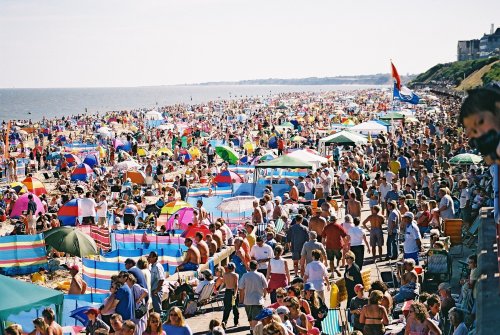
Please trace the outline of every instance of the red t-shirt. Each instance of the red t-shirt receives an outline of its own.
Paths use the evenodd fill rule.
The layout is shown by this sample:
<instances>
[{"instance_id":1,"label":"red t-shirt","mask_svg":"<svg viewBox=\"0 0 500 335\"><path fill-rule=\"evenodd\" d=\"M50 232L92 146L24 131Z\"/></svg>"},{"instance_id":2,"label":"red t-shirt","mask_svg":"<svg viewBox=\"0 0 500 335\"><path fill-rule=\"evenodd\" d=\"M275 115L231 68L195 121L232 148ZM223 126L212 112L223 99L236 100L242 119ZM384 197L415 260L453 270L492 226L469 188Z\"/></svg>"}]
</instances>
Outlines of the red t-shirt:
<instances>
[{"instance_id":1,"label":"red t-shirt","mask_svg":"<svg viewBox=\"0 0 500 335\"><path fill-rule=\"evenodd\" d=\"M343 240L347 235L344 229L341 225L334 223L329 223L324 229L322 235L323 239L327 238L326 239L326 249L331 250L335 249L336 250L342 249L343 245Z\"/></svg>"},{"instance_id":2,"label":"red t-shirt","mask_svg":"<svg viewBox=\"0 0 500 335\"><path fill-rule=\"evenodd\" d=\"M421 214L421 218L424 218L418 220L420 221L418 225L421 227L428 227L432 217L430 211L425 211Z\"/></svg>"}]
</instances>

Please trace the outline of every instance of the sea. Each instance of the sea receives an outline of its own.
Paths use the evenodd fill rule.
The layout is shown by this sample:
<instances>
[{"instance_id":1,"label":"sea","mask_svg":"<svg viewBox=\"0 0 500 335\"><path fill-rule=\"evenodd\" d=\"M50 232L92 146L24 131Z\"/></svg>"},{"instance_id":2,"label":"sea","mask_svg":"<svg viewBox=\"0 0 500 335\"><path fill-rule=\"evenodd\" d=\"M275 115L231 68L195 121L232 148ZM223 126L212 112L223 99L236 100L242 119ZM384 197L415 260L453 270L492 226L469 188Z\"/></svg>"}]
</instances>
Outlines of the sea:
<instances>
[{"instance_id":1,"label":"sea","mask_svg":"<svg viewBox=\"0 0 500 335\"><path fill-rule=\"evenodd\" d=\"M382 86L370 85L187 85L185 86L155 86L111 88L70 88L0 89L0 120L41 120L44 116L50 118L58 118L80 114L113 111L127 110L143 108L147 109L176 104L197 104L215 100L222 100L250 97L267 97L286 92L321 92L338 90L349 91L372 88L382 88Z\"/></svg>"}]
</instances>

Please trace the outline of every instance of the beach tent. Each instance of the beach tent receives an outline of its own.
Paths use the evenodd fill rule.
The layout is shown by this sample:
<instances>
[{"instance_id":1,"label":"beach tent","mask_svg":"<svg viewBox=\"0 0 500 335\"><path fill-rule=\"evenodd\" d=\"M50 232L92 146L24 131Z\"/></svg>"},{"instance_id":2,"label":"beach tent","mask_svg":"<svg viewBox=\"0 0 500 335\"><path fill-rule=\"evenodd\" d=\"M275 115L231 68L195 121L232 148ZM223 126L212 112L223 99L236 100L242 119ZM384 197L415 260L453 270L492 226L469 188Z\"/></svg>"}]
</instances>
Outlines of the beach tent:
<instances>
[{"instance_id":1,"label":"beach tent","mask_svg":"<svg viewBox=\"0 0 500 335\"><path fill-rule=\"evenodd\" d=\"M95 154L90 154L86 156L83 162L84 163L88 165L89 167L93 168L97 165L99 164L99 157Z\"/></svg>"},{"instance_id":2,"label":"beach tent","mask_svg":"<svg viewBox=\"0 0 500 335\"><path fill-rule=\"evenodd\" d=\"M72 199L64 204L58 211L57 214L62 226L76 226L76 221L78 217L82 216L82 211L79 199Z\"/></svg>"},{"instance_id":3,"label":"beach tent","mask_svg":"<svg viewBox=\"0 0 500 335\"><path fill-rule=\"evenodd\" d=\"M258 164L256 168L312 168L312 164L298 158L293 157L289 155L284 155L275 159Z\"/></svg>"},{"instance_id":4,"label":"beach tent","mask_svg":"<svg viewBox=\"0 0 500 335\"><path fill-rule=\"evenodd\" d=\"M316 169L320 167L322 162L323 163L327 163L328 159L319 155L317 155L307 150L296 150L289 154L288 155L288 156L296 158L312 164L314 169Z\"/></svg>"},{"instance_id":5,"label":"beach tent","mask_svg":"<svg viewBox=\"0 0 500 335\"><path fill-rule=\"evenodd\" d=\"M216 182L218 187L223 187L228 186L234 183L243 183L244 181L242 177L236 173L231 171L225 170L221 172L214 178L214 182Z\"/></svg>"},{"instance_id":6,"label":"beach tent","mask_svg":"<svg viewBox=\"0 0 500 335\"><path fill-rule=\"evenodd\" d=\"M21 182L13 182L8 186L12 189L18 194L23 194L27 192L27 188L26 185Z\"/></svg>"},{"instance_id":7,"label":"beach tent","mask_svg":"<svg viewBox=\"0 0 500 335\"><path fill-rule=\"evenodd\" d=\"M176 228L174 226L174 219L176 214L178 214L179 215L178 220L180 229L184 230L188 229L188 224L193 222L194 214L194 208L190 208L186 207L180 209L172 215L170 217L167 222L166 226L168 230ZM163 224L163 222L160 222L160 219L158 219L159 223ZM164 216L161 218L163 219L166 217Z\"/></svg>"},{"instance_id":8,"label":"beach tent","mask_svg":"<svg viewBox=\"0 0 500 335\"><path fill-rule=\"evenodd\" d=\"M368 143L368 139L364 136L356 133L344 130L334 134L326 137L319 140L319 146L320 152L325 153L326 149L325 147L331 144L331 143L335 143L348 146L353 145L360 144L364 144Z\"/></svg>"},{"instance_id":9,"label":"beach tent","mask_svg":"<svg viewBox=\"0 0 500 335\"><path fill-rule=\"evenodd\" d=\"M159 112L152 110L145 114L145 118L148 120L162 120L163 118L162 114Z\"/></svg>"},{"instance_id":10,"label":"beach tent","mask_svg":"<svg viewBox=\"0 0 500 335\"><path fill-rule=\"evenodd\" d=\"M80 163L82 164L77 165L71 174L71 181L88 181L88 180L90 176L93 172L91 168L86 164L84 163Z\"/></svg>"},{"instance_id":11,"label":"beach tent","mask_svg":"<svg viewBox=\"0 0 500 335\"><path fill-rule=\"evenodd\" d=\"M67 162L69 167L71 167L81 163L81 161L79 157L73 154L69 153L65 153L64 156Z\"/></svg>"},{"instance_id":12,"label":"beach tent","mask_svg":"<svg viewBox=\"0 0 500 335\"><path fill-rule=\"evenodd\" d=\"M12 209L12 211L10 215L11 218L16 218L20 216L21 216L23 211L27 211L28 205L29 200L28 197L31 193L27 193L23 195L19 197L19 198L15 203ZM36 213L38 214L40 211L43 215L45 212L45 210L43 205L41 201L37 196L33 194L33 199L37 207Z\"/></svg>"},{"instance_id":13,"label":"beach tent","mask_svg":"<svg viewBox=\"0 0 500 335\"><path fill-rule=\"evenodd\" d=\"M382 132L387 132L387 127L375 121L371 120L371 121L364 122L354 126L349 129L349 131L356 132L368 135L369 133L373 135L377 135Z\"/></svg>"},{"instance_id":14,"label":"beach tent","mask_svg":"<svg viewBox=\"0 0 500 335\"><path fill-rule=\"evenodd\" d=\"M14 316L22 312L48 306L55 305L56 319L58 323L62 323L62 308L64 297L64 292L58 291L12 278L0 275L0 295L2 303L0 305L0 332L4 334L5 325L6 321L13 317L12 321L16 321ZM35 318L35 313L32 318Z\"/></svg>"}]
</instances>

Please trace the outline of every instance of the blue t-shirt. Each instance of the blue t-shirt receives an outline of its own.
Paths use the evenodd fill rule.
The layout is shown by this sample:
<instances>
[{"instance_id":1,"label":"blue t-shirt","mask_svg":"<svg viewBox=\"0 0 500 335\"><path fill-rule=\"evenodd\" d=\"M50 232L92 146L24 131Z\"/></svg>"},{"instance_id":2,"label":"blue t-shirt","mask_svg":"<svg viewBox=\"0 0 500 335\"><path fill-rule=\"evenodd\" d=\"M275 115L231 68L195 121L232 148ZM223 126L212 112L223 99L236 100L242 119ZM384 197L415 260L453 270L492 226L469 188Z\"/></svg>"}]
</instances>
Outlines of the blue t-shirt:
<instances>
[{"instance_id":1,"label":"blue t-shirt","mask_svg":"<svg viewBox=\"0 0 500 335\"><path fill-rule=\"evenodd\" d=\"M117 291L115 297L119 302L116 307L116 313L120 314L124 321L132 319L135 315L134 306L134 300L132 292L126 283Z\"/></svg>"},{"instance_id":2,"label":"blue t-shirt","mask_svg":"<svg viewBox=\"0 0 500 335\"><path fill-rule=\"evenodd\" d=\"M187 325L183 327L179 327L168 324L164 324L163 326L163 330L164 330L166 334L171 335L191 335L193 334L189 326Z\"/></svg>"},{"instance_id":3,"label":"blue t-shirt","mask_svg":"<svg viewBox=\"0 0 500 335\"><path fill-rule=\"evenodd\" d=\"M137 281L137 285L138 284L142 287L147 289L148 287L144 275L140 269L135 266L126 271L133 274Z\"/></svg>"},{"instance_id":4,"label":"blue t-shirt","mask_svg":"<svg viewBox=\"0 0 500 335\"><path fill-rule=\"evenodd\" d=\"M398 161L400 163L401 169L406 169L408 164L408 160L407 158L403 156L399 156Z\"/></svg>"}]
</instances>

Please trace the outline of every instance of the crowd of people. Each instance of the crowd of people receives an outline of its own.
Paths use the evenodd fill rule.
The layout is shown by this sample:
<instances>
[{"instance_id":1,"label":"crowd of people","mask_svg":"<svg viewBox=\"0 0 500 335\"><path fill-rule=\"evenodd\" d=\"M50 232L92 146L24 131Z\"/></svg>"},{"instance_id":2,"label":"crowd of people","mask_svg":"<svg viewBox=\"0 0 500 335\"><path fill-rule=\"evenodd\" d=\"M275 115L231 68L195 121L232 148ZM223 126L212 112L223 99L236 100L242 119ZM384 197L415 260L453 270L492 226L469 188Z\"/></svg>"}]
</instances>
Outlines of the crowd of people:
<instances>
[{"instance_id":1,"label":"crowd of people","mask_svg":"<svg viewBox=\"0 0 500 335\"><path fill-rule=\"evenodd\" d=\"M224 334L232 311L234 328L240 325L239 306L243 304L252 334L320 334L330 312L332 283L343 278L347 295L346 302L354 334L385 334L385 328L395 316L398 304L411 300L403 332L409 334L465 334L472 327L476 308L477 256L468 257L469 270L460 283L461 291L458 300L452 298L450 285L443 281L433 294L426 293L419 278L428 249L449 250L443 230L445 220L460 218L465 226L471 226L481 207L492 204L491 174L487 166L476 163L454 166L449 161L456 154L476 152L469 145L468 137L478 137L487 132L484 115L498 121L498 107L469 107L478 91L472 93L463 104L460 118L463 128L457 125L461 102L452 97L429 97L426 105L416 105L409 121L392 121L389 131L370 136L366 144L346 146L335 144L322 154L329 160L297 178L287 178L288 191L275 196L272 185L267 186L261 198L254 201L250 217L236 228L230 228L228 219L214 217L199 199L190 226L206 225L210 232L183 239L187 251L177 271L196 271L214 255L228 247L235 247L229 263L212 271L206 270L188 283L169 282L155 252L136 261L126 260L126 270L112 277L109 296L101 307L87 309L86 334L192 334L185 317L192 314L190 304L206 285L214 285L214 295L222 294L223 310L220 321L210 322L210 334ZM119 112L29 123L35 132L21 136L21 144L6 149L28 156L27 176L57 171L58 179L50 193L41 197L44 215L30 197L27 209L19 218L11 220L11 234L34 234L58 227L57 210L75 197L82 201L82 223L117 229L154 228L159 235L171 234L180 227L176 216L173 228L156 225L161 208L171 201L188 199L190 187L201 184L210 187L209 197L216 188L215 176L230 168L229 163L218 157L212 139L220 140L250 162L265 154L280 156L299 148L318 153L319 141L330 128L347 120L357 123L376 118L376 113L389 108L391 100L385 91L367 90L349 97L335 92L316 94L282 94L263 104L260 99L245 99L194 106L168 106L158 111L171 126L150 126L143 111ZM71 182L73 165L65 156L57 155L68 141L95 144L99 159L87 181ZM393 290L380 280L365 288L362 271L373 263L401 262ZM34 335L62 335L52 311L47 308L42 317L34 320ZM6 187L0 202L2 222L7 221L19 196L15 189ZM72 277L70 293L85 293L86 284L80 276L78 265L68 267ZM135 184L124 174L132 161L145 175L144 185ZM16 159L10 159L3 164L9 182L17 181ZM5 333L15 335L21 334L18 326L10 326ZM60 128L67 130L64 140L52 130ZM494 103L500 103L498 91L490 90ZM45 269L40 270L34 281L42 280ZM168 304L174 295L178 298L174 306ZM148 203L147 197L156 196L155 203ZM112 213L114 220L108 224L108 212ZM281 126L293 120L292 128ZM290 267L286 259L289 253L292 260ZM102 132L106 124L114 128ZM56 249L51 256L60 256ZM1 141L2 148L10 144ZM368 206L369 216L363 213Z\"/></svg>"}]
</instances>

